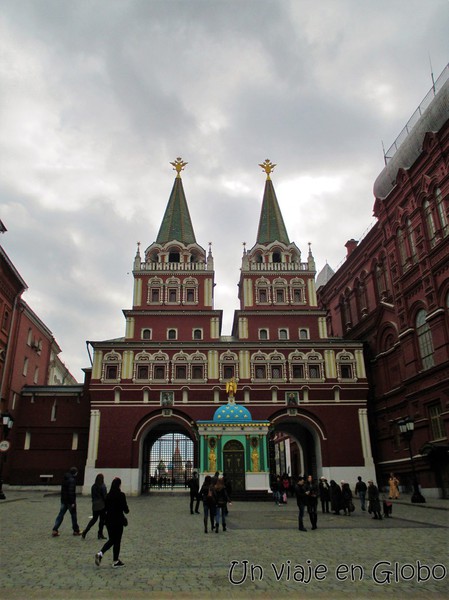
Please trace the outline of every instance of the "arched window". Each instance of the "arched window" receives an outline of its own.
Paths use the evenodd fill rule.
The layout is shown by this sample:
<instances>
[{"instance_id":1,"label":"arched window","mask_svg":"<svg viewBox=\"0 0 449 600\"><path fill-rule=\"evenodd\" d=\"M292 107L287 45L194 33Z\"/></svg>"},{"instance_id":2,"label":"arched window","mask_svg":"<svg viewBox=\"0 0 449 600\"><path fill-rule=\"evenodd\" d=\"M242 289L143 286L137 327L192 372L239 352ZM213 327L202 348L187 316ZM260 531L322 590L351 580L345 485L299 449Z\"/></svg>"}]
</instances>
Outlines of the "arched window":
<instances>
[{"instance_id":1,"label":"arched window","mask_svg":"<svg viewBox=\"0 0 449 600\"><path fill-rule=\"evenodd\" d=\"M438 216L440 223L440 227L443 237L447 236L449 232L449 228L446 214L445 209L443 198L440 187L435 190L435 198Z\"/></svg>"},{"instance_id":2,"label":"arched window","mask_svg":"<svg viewBox=\"0 0 449 600\"><path fill-rule=\"evenodd\" d=\"M307 363L307 378L311 380L324 380L324 362L322 356L317 352L311 352L306 355Z\"/></svg>"},{"instance_id":3,"label":"arched window","mask_svg":"<svg viewBox=\"0 0 449 600\"><path fill-rule=\"evenodd\" d=\"M137 354L135 358L134 367L133 379L140 381L148 381L150 376L150 365L151 355L146 352L142 352Z\"/></svg>"},{"instance_id":4,"label":"arched window","mask_svg":"<svg viewBox=\"0 0 449 600\"><path fill-rule=\"evenodd\" d=\"M426 320L427 315L426 310L422 309L418 311L416 318L416 331L418 339L419 350L423 369L428 369L434 366L432 333L431 335L430 328Z\"/></svg>"},{"instance_id":5,"label":"arched window","mask_svg":"<svg viewBox=\"0 0 449 600\"><path fill-rule=\"evenodd\" d=\"M337 365L337 376L339 380L346 379L356 380L356 365L354 357L351 353L343 351L338 353L336 357Z\"/></svg>"},{"instance_id":6,"label":"arched window","mask_svg":"<svg viewBox=\"0 0 449 600\"><path fill-rule=\"evenodd\" d=\"M270 291L269 282L266 278L261 278L256 281L256 304L270 304Z\"/></svg>"},{"instance_id":7,"label":"arched window","mask_svg":"<svg viewBox=\"0 0 449 600\"><path fill-rule=\"evenodd\" d=\"M150 360L151 372L151 376L154 381L163 382L168 382L168 370L169 358L167 354L160 351L152 356Z\"/></svg>"},{"instance_id":8,"label":"arched window","mask_svg":"<svg viewBox=\"0 0 449 600\"><path fill-rule=\"evenodd\" d=\"M273 296L275 304L285 304L287 300L287 284L286 280L282 279L276 279L273 283Z\"/></svg>"},{"instance_id":9,"label":"arched window","mask_svg":"<svg viewBox=\"0 0 449 600\"><path fill-rule=\"evenodd\" d=\"M289 376L291 381L305 380L306 367L306 363L305 354L298 352L294 352L289 355Z\"/></svg>"},{"instance_id":10,"label":"arched window","mask_svg":"<svg viewBox=\"0 0 449 600\"><path fill-rule=\"evenodd\" d=\"M269 339L268 330L266 329L259 329L259 339L262 340L267 340Z\"/></svg>"},{"instance_id":11,"label":"arched window","mask_svg":"<svg viewBox=\"0 0 449 600\"><path fill-rule=\"evenodd\" d=\"M268 356L269 364L269 371L271 380L285 380L285 357L281 354L277 352L274 352Z\"/></svg>"},{"instance_id":12,"label":"arched window","mask_svg":"<svg viewBox=\"0 0 449 600\"><path fill-rule=\"evenodd\" d=\"M194 329L193 332L193 339L196 340L201 340L202 338L202 330L200 329Z\"/></svg>"},{"instance_id":13,"label":"arched window","mask_svg":"<svg viewBox=\"0 0 449 600\"><path fill-rule=\"evenodd\" d=\"M175 329L169 329L167 332L167 339L170 340L176 340L177 338L177 330Z\"/></svg>"},{"instance_id":14,"label":"arched window","mask_svg":"<svg viewBox=\"0 0 449 600\"><path fill-rule=\"evenodd\" d=\"M291 280L290 285L290 300L292 304L300 304L304 303L306 299L305 288L304 280L294 278L296 279Z\"/></svg>"},{"instance_id":15,"label":"arched window","mask_svg":"<svg viewBox=\"0 0 449 600\"><path fill-rule=\"evenodd\" d=\"M147 304L162 304L163 290L163 283L162 279L156 277L152 278L148 281L148 285Z\"/></svg>"},{"instance_id":16,"label":"arched window","mask_svg":"<svg viewBox=\"0 0 449 600\"><path fill-rule=\"evenodd\" d=\"M436 230L432 210L432 208L428 200L424 200L423 207L425 219L428 238L430 242L431 247L435 246L436 240L435 236Z\"/></svg>"},{"instance_id":17,"label":"arched window","mask_svg":"<svg viewBox=\"0 0 449 600\"><path fill-rule=\"evenodd\" d=\"M205 377L207 363L205 355L198 351L189 357L189 363L190 371L188 376L191 380L200 381L206 382L206 375Z\"/></svg>"},{"instance_id":18,"label":"arched window","mask_svg":"<svg viewBox=\"0 0 449 600\"><path fill-rule=\"evenodd\" d=\"M283 328L284 329L279 329L279 339L282 340L288 340L288 330Z\"/></svg>"},{"instance_id":19,"label":"arched window","mask_svg":"<svg viewBox=\"0 0 449 600\"><path fill-rule=\"evenodd\" d=\"M143 328L141 336L143 340L151 340L152 334L152 333L151 329L146 329L148 328L144 329Z\"/></svg>"},{"instance_id":20,"label":"arched window","mask_svg":"<svg viewBox=\"0 0 449 600\"><path fill-rule=\"evenodd\" d=\"M251 376L253 381L267 380L267 366L268 360L267 355L263 353L259 350L258 352L252 355L251 360Z\"/></svg>"},{"instance_id":21,"label":"arched window","mask_svg":"<svg viewBox=\"0 0 449 600\"><path fill-rule=\"evenodd\" d=\"M414 233L411 222L409 218L407 218L406 225L408 242L409 246L412 263L416 263L417 259L416 252L416 248L414 236Z\"/></svg>"},{"instance_id":22,"label":"arched window","mask_svg":"<svg viewBox=\"0 0 449 600\"><path fill-rule=\"evenodd\" d=\"M118 382L120 381L122 360L120 354L115 352L111 352L106 354L103 361L102 370L102 374L101 381L111 381Z\"/></svg>"},{"instance_id":23,"label":"arched window","mask_svg":"<svg viewBox=\"0 0 449 600\"><path fill-rule=\"evenodd\" d=\"M309 337L309 333L307 329L302 328L302 329L299 330L299 338L302 339L308 339Z\"/></svg>"},{"instance_id":24,"label":"arched window","mask_svg":"<svg viewBox=\"0 0 449 600\"><path fill-rule=\"evenodd\" d=\"M186 278L183 283L183 304L198 304L198 281L194 278Z\"/></svg>"},{"instance_id":25,"label":"arched window","mask_svg":"<svg viewBox=\"0 0 449 600\"><path fill-rule=\"evenodd\" d=\"M186 381L188 378L188 355L182 352L174 354L172 363L173 367L172 380L182 381Z\"/></svg>"},{"instance_id":26,"label":"arched window","mask_svg":"<svg viewBox=\"0 0 449 600\"><path fill-rule=\"evenodd\" d=\"M238 369L239 363L237 354L234 353L229 350L228 349L225 353L221 354L219 359L220 365L219 364L220 372L220 382L228 381L234 378L238 381L239 375L239 371Z\"/></svg>"},{"instance_id":27,"label":"arched window","mask_svg":"<svg viewBox=\"0 0 449 600\"><path fill-rule=\"evenodd\" d=\"M405 244L404 233L402 229L398 227L397 234L397 240L400 263L403 268L406 264L407 258L407 254Z\"/></svg>"}]
</instances>

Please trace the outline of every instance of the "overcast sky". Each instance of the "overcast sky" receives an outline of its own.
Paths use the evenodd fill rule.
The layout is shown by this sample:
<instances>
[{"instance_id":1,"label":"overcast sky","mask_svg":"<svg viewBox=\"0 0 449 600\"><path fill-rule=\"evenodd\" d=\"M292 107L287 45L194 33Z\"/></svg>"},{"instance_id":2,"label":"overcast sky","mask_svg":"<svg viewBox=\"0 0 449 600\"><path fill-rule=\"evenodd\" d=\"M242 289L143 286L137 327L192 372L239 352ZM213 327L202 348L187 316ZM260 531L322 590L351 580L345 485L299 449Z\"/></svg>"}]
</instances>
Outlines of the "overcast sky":
<instances>
[{"instance_id":1,"label":"overcast sky","mask_svg":"<svg viewBox=\"0 0 449 600\"><path fill-rule=\"evenodd\" d=\"M255 243L265 177L258 164L268 158L277 165L272 177L290 239L298 245L305 261L310 241L319 272L327 262L335 269L345 256L347 239L360 239L373 221L373 182L383 167L382 139L388 148L431 87L431 67L437 78L449 59L449 0L220 0L117 0L3 0L0 15L0 218L8 229L0 241L29 287L23 297L51 330L63 351L61 357L79 382L83 380L82 368L90 365L85 342L124 336L125 324L122 309L132 307L132 266L138 240L145 249L156 237L176 174L169 163L179 156L188 162L182 179L198 244L206 249L211 241L216 273L215 309L224 309L223 335L230 335L244 241L249 248Z\"/></svg>"}]
</instances>

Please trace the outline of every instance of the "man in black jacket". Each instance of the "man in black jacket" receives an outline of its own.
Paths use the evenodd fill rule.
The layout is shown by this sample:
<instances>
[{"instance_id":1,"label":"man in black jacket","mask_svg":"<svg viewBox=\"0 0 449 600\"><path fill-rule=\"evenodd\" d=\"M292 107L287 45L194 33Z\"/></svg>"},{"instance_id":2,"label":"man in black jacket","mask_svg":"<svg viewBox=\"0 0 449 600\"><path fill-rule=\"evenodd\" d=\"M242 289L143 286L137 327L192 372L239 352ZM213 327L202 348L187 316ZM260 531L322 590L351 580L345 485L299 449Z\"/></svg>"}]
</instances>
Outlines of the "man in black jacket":
<instances>
[{"instance_id":1,"label":"man in black jacket","mask_svg":"<svg viewBox=\"0 0 449 600\"><path fill-rule=\"evenodd\" d=\"M193 476L188 482L188 486L190 490L190 513L194 515L193 506L196 500L195 507L195 513L199 515L199 506L200 502L199 489L199 480L198 475L196 471L194 471Z\"/></svg>"},{"instance_id":2,"label":"man in black jacket","mask_svg":"<svg viewBox=\"0 0 449 600\"><path fill-rule=\"evenodd\" d=\"M78 537L81 533L77 521L76 498L76 477L78 472L76 467L72 467L64 476L61 488L61 507L53 528L52 535L54 537L59 537L59 528L64 518L65 513L69 510L72 521L73 535Z\"/></svg>"}]
</instances>

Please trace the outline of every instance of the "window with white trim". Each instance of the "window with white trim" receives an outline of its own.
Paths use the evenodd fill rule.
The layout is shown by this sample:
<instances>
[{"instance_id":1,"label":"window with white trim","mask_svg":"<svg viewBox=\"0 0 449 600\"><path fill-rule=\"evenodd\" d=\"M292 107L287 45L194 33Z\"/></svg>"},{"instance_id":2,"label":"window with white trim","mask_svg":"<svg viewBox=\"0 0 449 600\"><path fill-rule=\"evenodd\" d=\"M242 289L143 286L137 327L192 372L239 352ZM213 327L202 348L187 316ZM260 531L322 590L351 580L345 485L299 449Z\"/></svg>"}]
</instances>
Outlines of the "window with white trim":
<instances>
[{"instance_id":1,"label":"window with white trim","mask_svg":"<svg viewBox=\"0 0 449 600\"><path fill-rule=\"evenodd\" d=\"M433 355L434 351L431 331L427 319L427 312L423 309L418 311L416 318L416 330L420 355L423 369L428 369L434 366L434 359Z\"/></svg>"},{"instance_id":2,"label":"window with white trim","mask_svg":"<svg viewBox=\"0 0 449 600\"><path fill-rule=\"evenodd\" d=\"M442 410L440 402L436 402L428 406L428 413L430 425L431 433L431 439L434 440L446 438L445 430L443 420L441 416Z\"/></svg>"}]
</instances>

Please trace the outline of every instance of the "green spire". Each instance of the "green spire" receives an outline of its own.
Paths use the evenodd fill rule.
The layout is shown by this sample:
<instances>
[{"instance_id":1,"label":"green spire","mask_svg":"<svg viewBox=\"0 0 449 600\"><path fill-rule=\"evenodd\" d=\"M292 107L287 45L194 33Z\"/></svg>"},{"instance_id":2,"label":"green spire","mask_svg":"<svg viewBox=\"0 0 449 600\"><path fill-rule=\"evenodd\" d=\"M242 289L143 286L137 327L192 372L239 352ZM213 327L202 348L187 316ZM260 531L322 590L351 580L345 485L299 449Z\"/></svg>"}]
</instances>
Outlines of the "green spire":
<instances>
[{"instance_id":1,"label":"green spire","mask_svg":"<svg viewBox=\"0 0 449 600\"><path fill-rule=\"evenodd\" d=\"M271 182L270 174L275 166L267 158L266 161L260 165L267 174L267 179L265 184L265 188L257 237L257 244L268 244L276 240L288 245L290 242L277 199L272 181Z\"/></svg>"},{"instance_id":2,"label":"green spire","mask_svg":"<svg viewBox=\"0 0 449 600\"><path fill-rule=\"evenodd\" d=\"M175 169L178 173L175 179L172 190L162 222L157 238L156 243L163 244L175 240L182 242L186 245L196 243L196 240L182 184L182 180L180 176L180 172L187 163L183 163L179 157L173 164Z\"/></svg>"}]
</instances>

